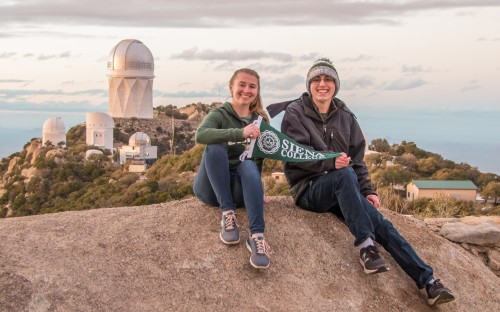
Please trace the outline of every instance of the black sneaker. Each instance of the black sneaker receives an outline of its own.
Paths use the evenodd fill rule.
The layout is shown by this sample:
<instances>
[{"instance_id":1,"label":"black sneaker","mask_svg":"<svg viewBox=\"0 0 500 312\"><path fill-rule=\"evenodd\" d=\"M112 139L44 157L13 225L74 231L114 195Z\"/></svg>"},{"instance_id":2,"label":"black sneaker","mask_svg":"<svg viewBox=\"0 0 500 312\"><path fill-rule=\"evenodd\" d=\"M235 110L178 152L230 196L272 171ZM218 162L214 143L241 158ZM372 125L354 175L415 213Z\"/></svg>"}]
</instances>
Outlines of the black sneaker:
<instances>
[{"instance_id":1,"label":"black sneaker","mask_svg":"<svg viewBox=\"0 0 500 312\"><path fill-rule=\"evenodd\" d=\"M376 246L371 245L367 247L360 250L360 263L363 267L366 274L369 274L385 272L389 270L389 268L384 259L380 255L378 250Z\"/></svg>"},{"instance_id":2,"label":"black sneaker","mask_svg":"<svg viewBox=\"0 0 500 312\"><path fill-rule=\"evenodd\" d=\"M253 237L249 237L246 242L247 249L251 252L250 263L254 268L261 269L266 269L270 266L269 252L270 248L269 246L262 236L251 238Z\"/></svg>"},{"instance_id":3,"label":"black sneaker","mask_svg":"<svg viewBox=\"0 0 500 312\"><path fill-rule=\"evenodd\" d=\"M235 212L230 212L225 215L222 215L220 235L220 239L226 244L231 245L240 243L240 238L237 221Z\"/></svg>"},{"instance_id":4,"label":"black sneaker","mask_svg":"<svg viewBox=\"0 0 500 312\"><path fill-rule=\"evenodd\" d=\"M439 279L431 283L427 284L426 289L426 290L428 297L428 304L432 306L432 305L436 305L448 302L453 301L455 298L451 291L443 286Z\"/></svg>"}]
</instances>

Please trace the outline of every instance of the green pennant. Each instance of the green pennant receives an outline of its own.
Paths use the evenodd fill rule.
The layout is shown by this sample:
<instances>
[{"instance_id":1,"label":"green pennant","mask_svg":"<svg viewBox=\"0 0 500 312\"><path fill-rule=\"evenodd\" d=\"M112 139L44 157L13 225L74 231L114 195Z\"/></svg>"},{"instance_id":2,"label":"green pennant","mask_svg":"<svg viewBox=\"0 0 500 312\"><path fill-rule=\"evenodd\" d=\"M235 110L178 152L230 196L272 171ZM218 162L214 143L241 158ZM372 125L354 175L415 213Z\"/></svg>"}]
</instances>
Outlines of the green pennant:
<instances>
[{"instance_id":1,"label":"green pennant","mask_svg":"<svg viewBox=\"0 0 500 312\"><path fill-rule=\"evenodd\" d=\"M331 153L319 152L304 146L278 131L269 125L259 117L254 123L259 127L261 132L258 138L251 140L249 147L240 157L241 160L254 157L275 159L290 162L306 162L335 158L342 155L339 153Z\"/></svg>"}]
</instances>

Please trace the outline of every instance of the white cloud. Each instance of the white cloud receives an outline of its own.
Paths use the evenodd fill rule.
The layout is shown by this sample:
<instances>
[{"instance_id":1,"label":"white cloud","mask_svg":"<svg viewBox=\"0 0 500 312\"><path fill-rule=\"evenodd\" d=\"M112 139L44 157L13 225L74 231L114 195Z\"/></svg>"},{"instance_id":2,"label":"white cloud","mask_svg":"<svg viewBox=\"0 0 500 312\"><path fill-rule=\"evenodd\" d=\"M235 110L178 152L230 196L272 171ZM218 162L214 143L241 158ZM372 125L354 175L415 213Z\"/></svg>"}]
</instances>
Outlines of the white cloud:
<instances>
[{"instance_id":1,"label":"white cloud","mask_svg":"<svg viewBox=\"0 0 500 312\"><path fill-rule=\"evenodd\" d=\"M405 73L418 73L423 71L422 66L418 65L419 66L413 66L403 65L402 67L402 71Z\"/></svg>"},{"instance_id":2,"label":"white cloud","mask_svg":"<svg viewBox=\"0 0 500 312\"><path fill-rule=\"evenodd\" d=\"M287 75L274 79L264 79L262 83L262 88L267 91L287 91L294 88L298 86L303 86L305 91L306 78L305 76L295 75Z\"/></svg>"},{"instance_id":3,"label":"white cloud","mask_svg":"<svg viewBox=\"0 0 500 312\"><path fill-rule=\"evenodd\" d=\"M412 79L402 78L397 80L396 80L386 83L384 83L381 87L381 89L386 90L405 90L417 88L427 83L423 80L418 78Z\"/></svg>"},{"instance_id":4,"label":"white cloud","mask_svg":"<svg viewBox=\"0 0 500 312\"><path fill-rule=\"evenodd\" d=\"M344 58L339 61L344 62L355 62L368 61L376 59L376 57L374 56L363 55L359 55L355 57Z\"/></svg>"},{"instance_id":5,"label":"white cloud","mask_svg":"<svg viewBox=\"0 0 500 312\"><path fill-rule=\"evenodd\" d=\"M3 59L12 57L16 55L18 53L12 52L2 52L4 53L0 53L0 59Z\"/></svg>"},{"instance_id":6,"label":"white cloud","mask_svg":"<svg viewBox=\"0 0 500 312\"><path fill-rule=\"evenodd\" d=\"M14 79L0 79L0 83L24 83L29 82L28 80Z\"/></svg>"},{"instance_id":7,"label":"white cloud","mask_svg":"<svg viewBox=\"0 0 500 312\"><path fill-rule=\"evenodd\" d=\"M139 27L234 27L253 25L259 26L280 25L346 25L369 24L397 24L404 15L440 9L460 9L463 15L465 10L482 7L500 7L498 0L427 1L420 0L406 1L341 1L317 0L312 3L306 0L286 1L255 0L251 2L241 2L230 0L201 1L197 0L144 0L128 1L125 5L122 1L114 0L107 1L97 0L87 0L83 3L79 0L26 0L0 4L0 19L4 25L19 24L33 25L48 24L55 25L59 24L120 26ZM4 36L10 34L6 31Z\"/></svg>"},{"instance_id":8,"label":"white cloud","mask_svg":"<svg viewBox=\"0 0 500 312\"><path fill-rule=\"evenodd\" d=\"M271 52L267 52L260 50L232 50L218 51L210 49L200 50L196 47L186 50L182 51L181 53L175 54L171 56L172 59L193 60L216 61L218 60L229 61L256 60L257 59L271 59L283 62L287 62L292 60L292 56L288 54L283 53Z\"/></svg>"},{"instance_id":9,"label":"white cloud","mask_svg":"<svg viewBox=\"0 0 500 312\"><path fill-rule=\"evenodd\" d=\"M42 61L45 60L51 59L64 58L69 58L71 55L71 53L67 51L59 54L52 54L50 55L40 54L37 59Z\"/></svg>"},{"instance_id":10,"label":"white cloud","mask_svg":"<svg viewBox=\"0 0 500 312\"><path fill-rule=\"evenodd\" d=\"M374 77L363 76L358 78L342 80L341 78L340 85L340 89L350 90L357 89L363 89L371 87L373 87L374 83Z\"/></svg>"},{"instance_id":11,"label":"white cloud","mask_svg":"<svg viewBox=\"0 0 500 312\"><path fill-rule=\"evenodd\" d=\"M478 89L481 87L479 81L476 80L472 80L468 82L467 83L461 90L463 92L469 91L473 90Z\"/></svg>"}]
</instances>

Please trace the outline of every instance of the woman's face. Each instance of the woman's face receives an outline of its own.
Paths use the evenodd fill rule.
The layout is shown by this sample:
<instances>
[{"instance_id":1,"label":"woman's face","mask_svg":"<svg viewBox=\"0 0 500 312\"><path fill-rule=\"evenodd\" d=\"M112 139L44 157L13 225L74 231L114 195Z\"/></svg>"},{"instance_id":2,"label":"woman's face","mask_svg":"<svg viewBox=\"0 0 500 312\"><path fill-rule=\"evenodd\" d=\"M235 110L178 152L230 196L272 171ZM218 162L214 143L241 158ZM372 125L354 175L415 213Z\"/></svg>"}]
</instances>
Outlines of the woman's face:
<instances>
[{"instance_id":1,"label":"woman's face","mask_svg":"<svg viewBox=\"0 0 500 312\"><path fill-rule=\"evenodd\" d=\"M236 105L250 105L255 99L258 95L259 92L258 81L257 77L243 72L239 72L235 78L233 84L229 87L232 95L232 103Z\"/></svg>"}]
</instances>

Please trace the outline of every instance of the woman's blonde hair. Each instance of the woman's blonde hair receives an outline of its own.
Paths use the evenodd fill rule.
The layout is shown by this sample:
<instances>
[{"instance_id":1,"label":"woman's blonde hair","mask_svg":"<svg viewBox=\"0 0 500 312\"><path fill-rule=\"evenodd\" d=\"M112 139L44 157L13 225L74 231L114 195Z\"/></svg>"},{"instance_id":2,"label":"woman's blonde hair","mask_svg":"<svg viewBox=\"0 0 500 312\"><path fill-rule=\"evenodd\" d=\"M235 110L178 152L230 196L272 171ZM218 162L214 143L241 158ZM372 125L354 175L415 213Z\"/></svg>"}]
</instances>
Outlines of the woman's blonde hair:
<instances>
[{"instance_id":1,"label":"woman's blonde hair","mask_svg":"<svg viewBox=\"0 0 500 312\"><path fill-rule=\"evenodd\" d=\"M229 85L230 91L235 79L239 73L245 73L253 76L257 78L258 86L258 93L256 99L249 105L250 112L254 113L254 112L263 117L263 118L266 122L270 122L269 121L268 117L263 107L262 100L260 93L260 77L257 72L251 69L247 68L242 68L237 70L233 73L233 74L229 82Z\"/></svg>"}]
</instances>

